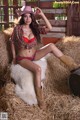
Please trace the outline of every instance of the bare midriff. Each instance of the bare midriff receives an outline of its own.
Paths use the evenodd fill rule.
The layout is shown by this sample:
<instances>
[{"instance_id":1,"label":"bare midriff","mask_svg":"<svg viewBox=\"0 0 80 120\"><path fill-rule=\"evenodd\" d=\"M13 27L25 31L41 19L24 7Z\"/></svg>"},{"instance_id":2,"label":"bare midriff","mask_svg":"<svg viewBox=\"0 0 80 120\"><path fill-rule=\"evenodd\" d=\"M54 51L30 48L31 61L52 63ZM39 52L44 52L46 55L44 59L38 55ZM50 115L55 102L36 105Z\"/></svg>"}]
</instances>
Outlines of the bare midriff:
<instances>
[{"instance_id":1,"label":"bare midriff","mask_svg":"<svg viewBox=\"0 0 80 120\"><path fill-rule=\"evenodd\" d=\"M31 57L35 54L36 50L36 49L37 48L33 47L29 49L27 49L21 48L18 53L17 56L30 57Z\"/></svg>"}]
</instances>

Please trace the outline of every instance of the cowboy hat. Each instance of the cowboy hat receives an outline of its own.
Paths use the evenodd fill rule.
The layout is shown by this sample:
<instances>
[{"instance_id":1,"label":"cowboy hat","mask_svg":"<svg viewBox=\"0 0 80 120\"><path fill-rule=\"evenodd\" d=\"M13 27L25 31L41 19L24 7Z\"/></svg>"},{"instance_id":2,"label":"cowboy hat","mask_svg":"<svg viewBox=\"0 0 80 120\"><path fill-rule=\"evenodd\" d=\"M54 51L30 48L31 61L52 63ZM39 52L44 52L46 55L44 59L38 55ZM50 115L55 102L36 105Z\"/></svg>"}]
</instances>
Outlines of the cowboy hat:
<instances>
[{"instance_id":1,"label":"cowboy hat","mask_svg":"<svg viewBox=\"0 0 80 120\"><path fill-rule=\"evenodd\" d=\"M31 6L24 6L20 9L16 10L17 15L20 16L27 13L33 13Z\"/></svg>"}]
</instances>

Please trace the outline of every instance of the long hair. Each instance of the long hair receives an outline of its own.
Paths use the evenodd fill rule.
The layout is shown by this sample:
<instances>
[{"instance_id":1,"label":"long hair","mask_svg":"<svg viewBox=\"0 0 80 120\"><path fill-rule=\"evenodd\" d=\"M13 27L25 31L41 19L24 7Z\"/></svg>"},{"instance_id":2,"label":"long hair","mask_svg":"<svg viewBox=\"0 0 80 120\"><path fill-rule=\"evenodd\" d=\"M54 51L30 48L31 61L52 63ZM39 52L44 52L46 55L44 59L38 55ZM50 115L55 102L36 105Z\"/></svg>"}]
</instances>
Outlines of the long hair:
<instances>
[{"instance_id":1,"label":"long hair","mask_svg":"<svg viewBox=\"0 0 80 120\"><path fill-rule=\"evenodd\" d=\"M30 25L30 27L34 35L39 43L41 42L40 32L38 23L36 21L34 14L30 13L32 21ZM24 13L21 17L21 18L19 22L20 26L21 25L25 24L24 19Z\"/></svg>"}]
</instances>

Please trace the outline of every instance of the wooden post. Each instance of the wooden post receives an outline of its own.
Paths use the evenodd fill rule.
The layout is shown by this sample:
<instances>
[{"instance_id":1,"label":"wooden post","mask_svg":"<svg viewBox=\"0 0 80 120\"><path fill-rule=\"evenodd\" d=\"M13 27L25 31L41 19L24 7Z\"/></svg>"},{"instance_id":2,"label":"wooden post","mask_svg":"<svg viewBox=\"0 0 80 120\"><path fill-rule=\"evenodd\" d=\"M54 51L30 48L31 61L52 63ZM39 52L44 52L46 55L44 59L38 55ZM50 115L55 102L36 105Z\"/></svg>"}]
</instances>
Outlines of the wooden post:
<instances>
[{"instance_id":1,"label":"wooden post","mask_svg":"<svg viewBox=\"0 0 80 120\"><path fill-rule=\"evenodd\" d=\"M80 36L80 4L78 4L74 3L74 4L69 5L67 11L67 35L69 36L73 35L78 36Z\"/></svg>"}]
</instances>

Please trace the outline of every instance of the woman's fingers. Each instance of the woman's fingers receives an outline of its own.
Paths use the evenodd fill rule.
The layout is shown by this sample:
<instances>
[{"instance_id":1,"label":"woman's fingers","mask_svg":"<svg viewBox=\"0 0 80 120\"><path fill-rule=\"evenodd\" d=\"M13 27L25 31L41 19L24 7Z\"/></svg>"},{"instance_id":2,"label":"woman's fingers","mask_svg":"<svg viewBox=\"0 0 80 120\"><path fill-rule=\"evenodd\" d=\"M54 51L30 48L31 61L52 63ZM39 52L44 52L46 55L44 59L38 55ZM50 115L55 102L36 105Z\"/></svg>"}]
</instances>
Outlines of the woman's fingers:
<instances>
[{"instance_id":1,"label":"woman's fingers","mask_svg":"<svg viewBox=\"0 0 80 120\"><path fill-rule=\"evenodd\" d=\"M35 10L36 14L38 14L42 12L40 8L36 7L35 6Z\"/></svg>"}]
</instances>

